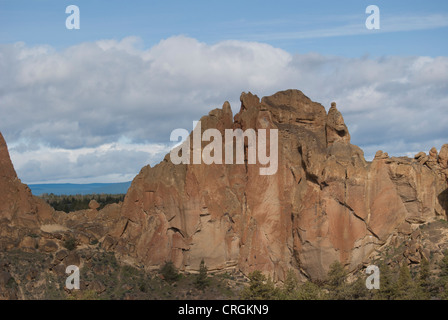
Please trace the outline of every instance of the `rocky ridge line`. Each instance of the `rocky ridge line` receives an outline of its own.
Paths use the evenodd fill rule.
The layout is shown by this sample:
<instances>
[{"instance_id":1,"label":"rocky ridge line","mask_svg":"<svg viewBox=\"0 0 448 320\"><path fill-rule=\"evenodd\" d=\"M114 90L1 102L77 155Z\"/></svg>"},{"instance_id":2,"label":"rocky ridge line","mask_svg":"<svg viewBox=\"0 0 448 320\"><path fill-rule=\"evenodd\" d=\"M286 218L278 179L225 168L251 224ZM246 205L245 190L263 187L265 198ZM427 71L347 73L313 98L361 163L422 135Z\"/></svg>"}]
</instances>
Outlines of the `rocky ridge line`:
<instances>
[{"instance_id":1,"label":"rocky ridge line","mask_svg":"<svg viewBox=\"0 0 448 320\"><path fill-rule=\"evenodd\" d=\"M201 118L202 130L215 127L223 133L225 129L273 128L279 130L279 166L276 175L260 176L259 165L173 165L168 154L156 167L145 166L135 178L122 204L109 205L98 211L93 202L90 209L67 214L54 210L41 200L31 195L29 188L20 182L11 163L5 141L0 134L0 249L50 253L63 259L53 261L55 270L61 270L70 262L84 262L75 252L66 256L63 242L73 237L80 248L87 249L97 242L102 249L113 251L121 261L151 270L157 269L167 261L172 261L182 271L195 271L203 258L211 271L237 269L246 274L254 270L260 270L278 280L283 280L288 270L293 269L303 277L322 280L333 260L339 260L352 271L365 264L383 248L412 235L419 226L438 219L446 219L448 204L447 178L448 174L448 143L442 146L439 153L433 147L428 154L420 153L413 158L391 157L379 150L372 162L366 161L360 148L350 143L350 135L341 114L333 102L328 114L322 105L312 101L299 90L286 90L261 99L250 93L241 94L241 109L234 117L229 102ZM410 264L429 254L419 247L408 252L406 257Z\"/></svg>"},{"instance_id":2,"label":"rocky ridge line","mask_svg":"<svg viewBox=\"0 0 448 320\"><path fill-rule=\"evenodd\" d=\"M329 265L337 259L352 270L366 262L372 254L403 230L414 229L420 224L435 219L446 219L447 205L447 160L448 144L443 145L439 154L432 148L429 156L419 154L415 159L390 157L380 150L371 163L366 161L360 148L350 143L350 135L341 114L333 102L327 114L323 105L312 101L299 90L286 90L261 99L250 93L241 94L241 109L234 117L228 102L201 118L202 130L215 127L223 133L225 129L248 129L273 128L279 130L279 171L273 176L259 176L259 165L173 165L168 154L162 162L154 167L145 166L135 178L123 204L120 221L105 239L104 245L127 261L144 265L147 269L156 269L166 261L171 261L182 270L195 270L203 258L211 270L237 268L247 274L254 270L260 270L278 280L284 279L287 269L293 269L306 278L321 279L326 275Z\"/></svg>"}]
</instances>

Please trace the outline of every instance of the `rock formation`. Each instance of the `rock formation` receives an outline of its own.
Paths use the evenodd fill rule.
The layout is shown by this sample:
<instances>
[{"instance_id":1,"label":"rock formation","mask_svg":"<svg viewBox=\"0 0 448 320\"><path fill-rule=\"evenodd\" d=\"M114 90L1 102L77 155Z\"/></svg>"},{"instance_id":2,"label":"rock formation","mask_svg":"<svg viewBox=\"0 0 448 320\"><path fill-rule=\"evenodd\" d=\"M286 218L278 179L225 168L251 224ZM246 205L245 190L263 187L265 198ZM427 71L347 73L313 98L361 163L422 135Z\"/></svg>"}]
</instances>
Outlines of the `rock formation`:
<instances>
[{"instance_id":1,"label":"rock formation","mask_svg":"<svg viewBox=\"0 0 448 320\"><path fill-rule=\"evenodd\" d=\"M210 128L216 128L224 135L224 129L278 129L278 171L272 175L260 175L261 164L248 164L248 146L245 142L245 164L172 164L169 153L163 161L152 168L147 166L135 177L123 203L110 205L98 211L98 203L92 201L88 209L67 214L55 211L44 202L32 195L29 188L20 182L12 165L5 141L0 134L0 251L18 248L27 253L37 252L54 254L54 269L63 273L66 264L84 263L75 251L68 255L63 242L73 237L83 249L99 242L101 247L114 252L122 261L143 266L148 270L157 269L168 260L183 271L197 270L203 258L210 271L235 268L246 274L254 270L260 270L278 280L283 280L288 270L292 269L306 278L319 279L324 278L331 263L338 259L352 271L364 264L384 246L398 242L403 237L411 237L420 225L436 219L446 219L448 207L448 144L443 145L439 152L433 147L428 154L421 152L413 158L393 157L379 150L372 162L366 161L360 148L350 143L350 135L341 114L332 102L328 114L322 105L312 101L298 90L287 90L261 99L250 93L241 94L241 109L234 117L229 102L201 118L201 133ZM428 253L416 245L404 256L410 262L417 262ZM9 282L11 269L4 267L0 282ZM13 297L17 292L8 292L8 296ZM203 149L210 142L202 142Z\"/></svg>"},{"instance_id":2,"label":"rock formation","mask_svg":"<svg viewBox=\"0 0 448 320\"><path fill-rule=\"evenodd\" d=\"M259 175L260 164L172 164L169 153L156 167L145 166L134 179L121 208L121 214L115 226L104 239L103 246L116 252L123 260L145 266L149 270L156 269L169 260L182 270L197 269L203 258L210 270L237 268L246 273L259 269L277 280L283 280L288 269L293 269L305 277L315 279L324 278L333 260L339 260L352 270L367 260L375 251L400 235L412 232L418 225L433 219L446 219L447 207L448 144L443 145L438 155L436 149L431 149L430 154L420 153L414 159L391 157L379 150L372 162L367 162L360 148L350 143L350 135L341 114L333 102L328 113L322 105L312 101L299 90L287 90L261 99L250 93L241 94L241 109L234 117L228 102L201 118L202 132L209 128L216 128L224 135L224 129L278 129L278 172L273 175Z\"/></svg>"},{"instance_id":3,"label":"rock formation","mask_svg":"<svg viewBox=\"0 0 448 320\"><path fill-rule=\"evenodd\" d=\"M0 132L0 232L0 250L16 248L27 234L32 234L39 230L41 224L45 223L51 220L53 210L43 201L33 196L29 187L21 182L16 173L10 159L6 143Z\"/></svg>"},{"instance_id":4,"label":"rock formation","mask_svg":"<svg viewBox=\"0 0 448 320\"><path fill-rule=\"evenodd\" d=\"M45 201L32 195L30 188L19 180L10 159L6 143L0 132L0 299L23 299L27 297L41 297L45 292L46 282L41 280L47 278L49 271L58 275L65 275L66 266L74 264L81 268L85 262L75 250L69 253L65 248L67 239L73 239L73 245L90 252L89 257L99 252L96 245L115 224L120 216L121 204L111 204L97 212L99 204L95 201L90 203L90 209L67 213L53 210ZM42 268L33 267L31 272L27 268L36 263ZM27 292L18 290L17 283ZM41 261L42 255L47 257L46 262ZM33 262L25 261L28 257ZM66 282L61 282L62 287Z\"/></svg>"}]
</instances>

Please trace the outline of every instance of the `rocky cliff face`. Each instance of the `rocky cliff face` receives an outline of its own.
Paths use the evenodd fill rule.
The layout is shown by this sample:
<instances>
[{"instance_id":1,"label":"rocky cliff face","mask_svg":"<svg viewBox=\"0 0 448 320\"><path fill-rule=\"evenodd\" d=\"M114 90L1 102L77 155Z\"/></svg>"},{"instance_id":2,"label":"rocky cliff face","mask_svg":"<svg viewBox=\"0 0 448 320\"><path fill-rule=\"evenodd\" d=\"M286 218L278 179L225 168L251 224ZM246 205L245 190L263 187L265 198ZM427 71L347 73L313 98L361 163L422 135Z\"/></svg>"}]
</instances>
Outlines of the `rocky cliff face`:
<instances>
[{"instance_id":1,"label":"rocky cliff face","mask_svg":"<svg viewBox=\"0 0 448 320\"><path fill-rule=\"evenodd\" d=\"M97 246L91 244L96 243L110 230L120 216L121 204L113 204L106 206L102 211L97 211L97 203L91 202L90 209L73 212L69 214L54 210L44 201L32 195L29 187L19 180L10 159L6 143L0 133L0 299L36 299L45 298L50 290L46 279L51 276L66 276L65 271L66 267L73 264L82 267L88 262L86 257L82 259L77 250L71 251L65 250L67 239L73 239L73 245L86 252L85 256L90 257L98 252ZM61 286L66 282L60 281Z\"/></svg>"},{"instance_id":2,"label":"rocky cliff face","mask_svg":"<svg viewBox=\"0 0 448 320\"><path fill-rule=\"evenodd\" d=\"M379 150L371 163L365 160L361 149L350 143L350 135L341 114L333 103L329 111L297 90L287 90L262 99L250 93L241 94L241 109L234 117L228 102L222 108L213 110L201 119L201 132L214 127L224 135L225 129L278 129L278 171L272 175L260 175L261 164L249 164L247 142L243 164L172 164L169 153L156 167L145 166L135 178L123 204L111 205L99 211L93 202L90 209L67 214L55 211L38 198L32 196L28 187L20 182L12 165L4 139L0 134L0 250L20 249L29 253L53 253L57 256L64 251L64 241L73 237L81 249L99 241L101 247L115 252L123 261L143 266L148 270L157 269L166 261L172 260L181 270L196 270L203 258L210 270L234 268L246 273L259 269L281 281L289 268L304 276L315 279L324 278L332 261L339 260L352 270L367 262L383 247L393 245L414 234L420 224L439 219L446 219L448 207L448 143L442 146L439 153L433 147L428 154L421 152L412 159L404 157L394 158ZM412 245L404 257L410 262L416 262L429 254L422 246ZM54 260L54 268L63 270L73 259ZM202 142L201 147L206 147L210 142Z\"/></svg>"},{"instance_id":3,"label":"rocky cliff face","mask_svg":"<svg viewBox=\"0 0 448 320\"><path fill-rule=\"evenodd\" d=\"M10 159L6 143L0 132L0 192L1 196L0 200L0 250L16 248L22 239L28 234L34 233L39 229L41 224L50 221L53 210L44 202L37 198L32 196L31 192L27 185L21 183L15 171Z\"/></svg>"},{"instance_id":4,"label":"rocky cliff face","mask_svg":"<svg viewBox=\"0 0 448 320\"><path fill-rule=\"evenodd\" d=\"M339 260L353 270L368 259L376 249L391 242L401 234L410 234L418 225L434 219L446 219L447 209L448 144L443 145L438 155L434 147L428 155L419 152L414 159L391 157L379 150L371 163L366 161L360 148L350 143L350 135L341 114L333 103L327 113L322 105L312 101L298 90L287 90L262 99L250 93L241 94L241 109L234 117L228 102L201 119L201 131L214 127L224 135L224 129L278 129L278 169L275 175L260 175L260 164L248 164L247 145L245 156L246 164L172 164L169 154L156 167L145 166L134 179L121 209L121 217L103 241L103 246L114 251L127 261L143 265L148 269L157 268L169 259L181 270L197 269L203 258L210 269L238 268L245 273L258 269L281 281L289 268L313 279L324 278L333 260ZM202 142L203 149L209 142Z\"/></svg>"},{"instance_id":5,"label":"rocky cliff face","mask_svg":"<svg viewBox=\"0 0 448 320\"><path fill-rule=\"evenodd\" d=\"M71 237L76 239L79 244L84 245L92 241L101 239L112 227L120 216L121 204L110 204L98 212L99 204L93 199L89 205L90 209L67 213L60 211L56 211L40 198L33 196L28 186L20 181L11 162L6 143L0 132L0 250L20 249L29 252L55 252L62 246L61 242ZM47 242L53 243L47 246Z\"/></svg>"}]
</instances>

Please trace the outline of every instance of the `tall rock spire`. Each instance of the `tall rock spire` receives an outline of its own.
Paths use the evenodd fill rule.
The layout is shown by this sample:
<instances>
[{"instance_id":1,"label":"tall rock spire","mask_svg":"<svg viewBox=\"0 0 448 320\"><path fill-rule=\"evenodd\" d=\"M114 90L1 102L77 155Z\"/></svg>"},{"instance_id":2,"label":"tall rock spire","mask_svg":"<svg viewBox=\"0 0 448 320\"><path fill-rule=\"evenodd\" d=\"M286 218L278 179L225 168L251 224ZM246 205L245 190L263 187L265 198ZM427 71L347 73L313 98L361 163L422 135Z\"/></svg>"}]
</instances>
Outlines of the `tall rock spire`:
<instances>
[{"instance_id":1,"label":"tall rock spire","mask_svg":"<svg viewBox=\"0 0 448 320\"><path fill-rule=\"evenodd\" d=\"M0 131L0 178L4 178L13 179L17 177L16 173L12 164L8 150L7 145L5 140Z\"/></svg>"},{"instance_id":2,"label":"tall rock spire","mask_svg":"<svg viewBox=\"0 0 448 320\"><path fill-rule=\"evenodd\" d=\"M342 115L336 107L336 103L332 101L331 106L327 116L326 127L327 141L328 145L330 145L337 141L341 141L343 142L350 143L350 135L347 127L345 123Z\"/></svg>"}]
</instances>

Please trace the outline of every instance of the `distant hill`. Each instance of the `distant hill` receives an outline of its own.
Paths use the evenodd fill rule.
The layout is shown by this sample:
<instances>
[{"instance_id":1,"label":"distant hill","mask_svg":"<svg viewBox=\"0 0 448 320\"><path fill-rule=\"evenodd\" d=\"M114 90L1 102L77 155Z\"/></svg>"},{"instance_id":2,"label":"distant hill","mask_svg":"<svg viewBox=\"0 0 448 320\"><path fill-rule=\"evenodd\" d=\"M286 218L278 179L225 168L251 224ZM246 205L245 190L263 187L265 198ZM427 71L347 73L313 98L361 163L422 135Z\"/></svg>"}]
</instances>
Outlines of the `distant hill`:
<instances>
[{"instance_id":1,"label":"distant hill","mask_svg":"<svg viewBox=\"0 0 448 320\"><path fill-rule=\"evenodd\" d=\"M56 195L74 195L79 194L83 195L88 194L125 194L130 186L132 181L127 182L117 183L103 183L81 184L73 184L69 183L63 184L28 184L29 187L34 195L38 196L48 192L48 194L52 193Z\"/></svg>"}]
</instances>

